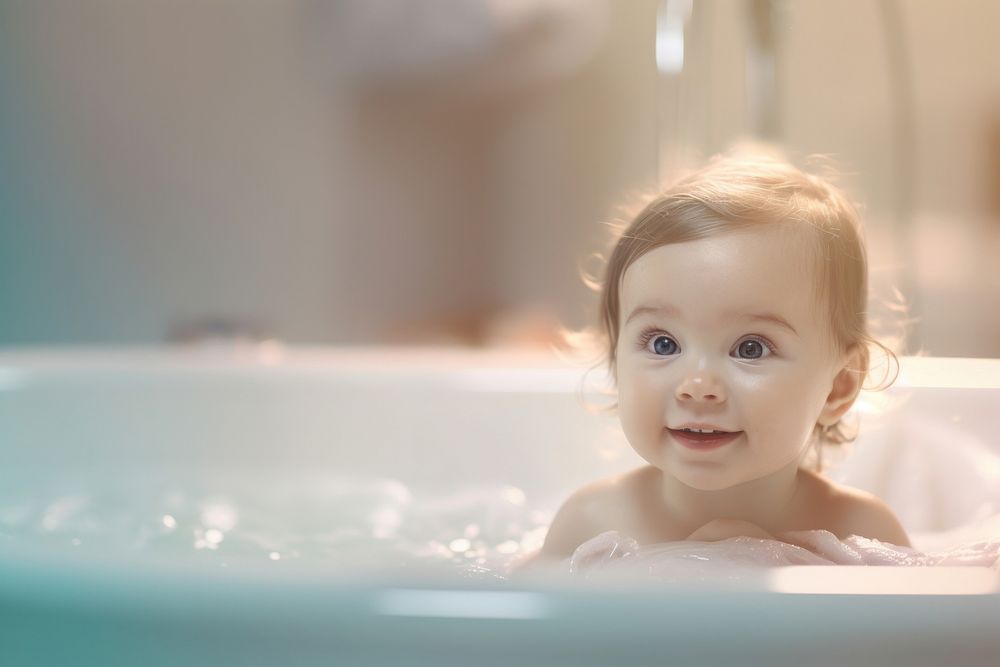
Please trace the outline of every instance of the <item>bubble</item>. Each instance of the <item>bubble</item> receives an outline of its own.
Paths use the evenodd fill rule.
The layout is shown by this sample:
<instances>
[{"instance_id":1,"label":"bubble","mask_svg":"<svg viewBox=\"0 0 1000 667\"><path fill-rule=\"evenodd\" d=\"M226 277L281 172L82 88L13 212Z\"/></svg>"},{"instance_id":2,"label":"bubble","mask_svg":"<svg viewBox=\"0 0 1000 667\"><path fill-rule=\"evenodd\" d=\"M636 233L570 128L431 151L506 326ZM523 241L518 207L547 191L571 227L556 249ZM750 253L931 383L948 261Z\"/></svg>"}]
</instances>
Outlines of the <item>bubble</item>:
<instances>
[{"instance_id":1,"label":"bubble","mask_svg":"<svg viewBox=\"0 0 1000 667\"><path fill-rule=\"evenodd\" d=\"M391 537L396 531L402 522L402 518L398 510L394 508L385 508L372 513L373 526L372 531L373 536L380 539L385 539Z\"/></svg>"},{"instance_id":2,"label":"bubble","mask_svg":"<svg viewBox=\"0 0 1000 667\"><path fill-rule=\"evenodd\" d=\"M533 523L537 525L549 525L551 522L553 517L552 513L543 511L532 511L530 514L530 518Z\"/></svg>"},{"instance_id":3,"label":"bubble","mask_svg":"<svg viewBox=\"0 0 1000 667\"><path fill-rule=\"evenodd\" d=\"M517 487L509 486L511 487L506 487L502 493L502 498L509 503L516 506L523 506L526 500L526 496L523 490Z\"/></svg>"},{"instance_id":4,"label":"bubble","mask_svg":"<svg viewBox=\"0 0 1000 667\"><path fill-rule=\"evenodd\" d=\"M517 552L519 548L519 543L513 540L508 540L499 544L496 549L499 553L507 555L512 554Z\"/></svg>"},{"instance_id":5,"label":"bubble","mask_svg":"<svg viewBox=\"0 0 1000 667\"><path fill-rule=\"evenodd\" d=\"M200 478L134 481L104 480L99 488L64 483L30 489L30 497L6 499L0 506L0 544L46 540L53 546L79 556L86 541L88 551L118 553L152 564L189 562L200 567L237 569L267 560L283 562L280 569L321 563L341 568L366 567L391 568L428 563L465 573L468 567L481 566L483 572L494 573L523 548L520 540L542 539L544 535L524 534L552 515L529 503L523 489L507 484L467 485L454 489L409 489L399 481L366 477L295 474L287 479L280 470L228 475L213 469Z\"/></svg>"},{"instance_id":6,"label":"bubble","mask_svg":"<svg viewBox=\"0 0 1000 667\"><path fill-rule=\"evenodd\" d=\"M468 539L462 538L457 539L453 540L449 543L449 547L452 551L457 553L462 552L469 550L471 543Z\"/></svg>"},{"instance_id":7,"label":"bubble","mask_svg":"<svg viewBox=\"0 0 1000 667\"><path fill-rule=\"evenodd\" d=\"M545 536L548 531L548 527L542 526L527 532L522 538L520 543L523 550L528 551L533 551L540 548L543 545Z\"/></svg>"},{"instance_id":8,"label":"bubble","mask_svg":"<svg viewBox=\"0 0 1000 667\"><path fill-rule=\"evenodd\" d=\"M238 519L238 515L236 509L229 503L225 501L210 501L202 506L202 510L200 516L201 523L208 528L215 528L227 532L231 530L236 526Z\"/></svg>"},{"instance_id":9,"label":"bubble","mask_svg":"<svg viewBox=\"0 0 1000 667\"><path fill-rule=\"evenodd\" d=\"M84 496L72 496L68 497L60 498L51 503L46 510L41 522L42 528L47 531L54 531L62 527L67 521L80 512L88 503L88 498Z\"/></svg>"}]
</instances>

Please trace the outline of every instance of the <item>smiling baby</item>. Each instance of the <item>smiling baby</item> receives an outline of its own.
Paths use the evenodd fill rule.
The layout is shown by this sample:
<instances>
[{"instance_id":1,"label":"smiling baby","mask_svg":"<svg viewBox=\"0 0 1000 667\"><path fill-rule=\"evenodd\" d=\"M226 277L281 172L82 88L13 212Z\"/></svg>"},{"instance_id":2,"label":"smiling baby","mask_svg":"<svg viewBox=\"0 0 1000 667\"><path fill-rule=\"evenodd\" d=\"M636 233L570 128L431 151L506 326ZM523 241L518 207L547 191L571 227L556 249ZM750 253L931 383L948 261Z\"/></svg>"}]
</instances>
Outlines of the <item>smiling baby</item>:
<instances>
[{"instance_id":1,"label":"smiling baby","mask_svg":"<svg viewBox=\"0 0 1000 667\"><path fill-rule=\"evenodd\" d=\"M891 510L873 495L833 483L821 475L822 447L847 442L852 436L841 420L856 399L868 374L871 346L890 352L867 331L867 262L859 215L842 193L824 181L768 154L735 152L718 157L661 192L618 235L601 284L601 331L607 365L617 389L617 409L625 437L647 465L628 473L593 483L573 493L554 517L539 557L544 560L568 558L583 543L607 531L619 531L644 545L683 540L712 541L742 536L775 539L791 531L825 530L842 539L855 535L909 547L908 537Z\"/></svg>"}]
</instances>

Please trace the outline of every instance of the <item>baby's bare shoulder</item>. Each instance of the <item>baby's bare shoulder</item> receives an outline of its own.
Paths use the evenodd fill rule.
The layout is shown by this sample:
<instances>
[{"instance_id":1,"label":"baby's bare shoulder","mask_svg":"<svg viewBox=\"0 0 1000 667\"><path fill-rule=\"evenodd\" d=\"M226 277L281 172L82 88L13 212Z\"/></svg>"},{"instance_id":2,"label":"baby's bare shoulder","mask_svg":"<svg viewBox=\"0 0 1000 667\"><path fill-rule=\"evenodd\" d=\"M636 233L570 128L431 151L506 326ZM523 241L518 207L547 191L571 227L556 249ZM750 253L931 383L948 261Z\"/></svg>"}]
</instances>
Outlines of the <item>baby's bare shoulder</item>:
<instances>
[{"instance_id":1,"label":"baby's bare shoulder","mask_svg":"<svg viewBox=\"0 0 1000 667\"><path fill-rule=\"evenodd\" d=\"M836 530L831 531L842 539L850 535L856 535L901 546L910 546L910 542L904 529L892 509L882 500L873 494L854 488L829 482L828 499L832 523Z\"/></svg>"},{"instance_id":2,"label":"baby's bare shoulder","mask_svg":"<svg viewBox=\"0 0 1000 667\"><path fill-rule=\"evenodd\" d=\"M631 472L602 479L582 487L569 496L554 516L539 557L546 559L561 559L570 557L579 545L601 533L618 527L622 515L634 501L636 490L642 482L642 468Z\"/></svg>"}]
</instances>

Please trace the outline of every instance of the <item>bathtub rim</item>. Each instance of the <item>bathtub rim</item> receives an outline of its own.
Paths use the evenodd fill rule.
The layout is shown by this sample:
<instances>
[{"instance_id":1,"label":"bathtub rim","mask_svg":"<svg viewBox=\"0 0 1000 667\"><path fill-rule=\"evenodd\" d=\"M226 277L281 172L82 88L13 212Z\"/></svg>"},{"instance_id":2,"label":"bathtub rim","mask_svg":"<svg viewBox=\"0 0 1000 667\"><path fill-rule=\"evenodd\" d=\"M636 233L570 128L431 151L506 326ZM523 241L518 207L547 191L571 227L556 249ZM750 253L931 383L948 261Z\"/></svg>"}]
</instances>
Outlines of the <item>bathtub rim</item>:
<instances>
[{"instance_id":1,"label":"bathtub rim","mask_svg":"<svg viewBox=\"0 0 1000 667\"><path fill-rule=\"evenodd\" d=\"M488 378L504 377L529 389L532 380L543 382L550 389L577 390L584 371L593 370L597 387L608 381L603 368L558 351L533 348L478 348L439 346L307 345L286 345L270 341L261 344L188 346L159 345L149 346L29 346L0 348L0 384L13 385L19 379L63 373L104 372L156 373L161 372L223 372L295 375L343 374L386 377L394 374L437 377L477 372ZM1000 358L905 356L899 358L901 370L893 388L943 388L1000 389ZM535 371L518 381L517 372Z\"/></svg>"}]
</instances>

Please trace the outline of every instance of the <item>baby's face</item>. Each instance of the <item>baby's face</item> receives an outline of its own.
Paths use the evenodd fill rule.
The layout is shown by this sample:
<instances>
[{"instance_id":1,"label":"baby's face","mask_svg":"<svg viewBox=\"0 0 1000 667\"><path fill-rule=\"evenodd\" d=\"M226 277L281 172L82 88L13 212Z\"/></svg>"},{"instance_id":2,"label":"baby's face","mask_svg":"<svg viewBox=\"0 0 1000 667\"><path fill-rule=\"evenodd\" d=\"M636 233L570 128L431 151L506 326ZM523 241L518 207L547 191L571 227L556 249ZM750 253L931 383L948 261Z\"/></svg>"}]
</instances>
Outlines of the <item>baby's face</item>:
<instances>
[{"instance_id":1,"label":"baby's face","mask_svg":"<svg viewBox=\"0 0 1000 667\"><path fill-rule=\"evenodd\" d=\"M811 253L797 231L771 227L660 247L642 256L628 268L622 281L620 335L617 350L620 418L627 438L640 456L689 486L705 490L721 489L766 476L801 458L841 364L831 346L825 304L816 303ZM698 443L670 431L691 424L703 424L739 434L714 446Z\"/></svg>"}]
</instances>

